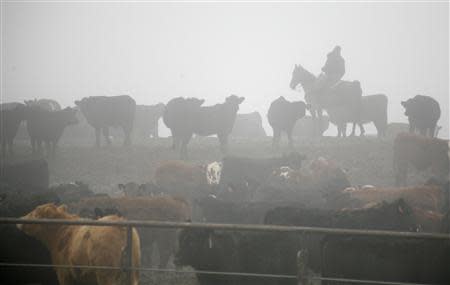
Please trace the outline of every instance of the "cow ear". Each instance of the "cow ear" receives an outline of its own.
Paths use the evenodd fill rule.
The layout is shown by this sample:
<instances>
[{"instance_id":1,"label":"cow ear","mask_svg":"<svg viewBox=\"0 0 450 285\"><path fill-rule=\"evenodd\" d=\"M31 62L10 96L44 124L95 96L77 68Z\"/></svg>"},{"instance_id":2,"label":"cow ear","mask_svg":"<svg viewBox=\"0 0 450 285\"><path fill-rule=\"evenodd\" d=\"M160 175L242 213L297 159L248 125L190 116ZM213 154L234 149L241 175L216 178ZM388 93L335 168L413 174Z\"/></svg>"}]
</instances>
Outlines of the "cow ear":
<instances>
[{"instance_id":1,"label":"cow ear","mask_svg":"<svg viewBox=\"0 0 450 285\"><path fill-rule=\"evenodd\" d=\"M60 212L67 212L67 205L63 204L61 205L56 209Z\"/></svg>"},{"instance_id":2,"label":"cow ear","mask_svg":"<svg viewBox=\"0 0 450 285\"><path fill-rule=\"evenodd\" d=\"M406 105L406 101L401 101L401 105L405 107Z\"/></svg>"},{"instance_id":3,"label":"cow ear","mask_svg":"<svg viewBox=\"0 0 450 285\"><path fill-rule=\"evenodd\" d=\"M76 104L74 105L80 106L81 102L82 101L77 100L73 102Z\"/></svg>"},{"instance_id":4,"label":"cow ear","mask_svg":"<svg viewBox=\"0 0 450 285\"><path fill-rule=\"evenodd\" d=\"M122 191L125 189L125 185L121 183L119 184L118 185L119 190L123 190Z\"/></svg>"},{"instance_id":5,"label":"cow ear","mask_svg":"<svg viewBox=\"0 0 450 285\"><path fill-rule=\"evenodd\" d=\"M245 97L240 97L238 103L241 104L245 99Z\"/></svg>"}]
</instances>

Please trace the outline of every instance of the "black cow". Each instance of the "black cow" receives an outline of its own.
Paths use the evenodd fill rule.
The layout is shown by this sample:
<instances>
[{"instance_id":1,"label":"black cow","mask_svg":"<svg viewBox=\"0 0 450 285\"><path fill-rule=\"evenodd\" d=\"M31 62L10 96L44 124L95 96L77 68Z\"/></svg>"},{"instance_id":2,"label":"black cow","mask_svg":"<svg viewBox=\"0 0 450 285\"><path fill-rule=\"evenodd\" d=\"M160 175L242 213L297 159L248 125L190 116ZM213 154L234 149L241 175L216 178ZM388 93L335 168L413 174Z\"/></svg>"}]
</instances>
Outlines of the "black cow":
<instances>
[{"instance_id":1,"label":"black cow","mask_svg":"<svg viewBox=\"0 0 450 285\"><path fill-rule=\"evenodd\" d=\"M418 130L421 135L428 135L432 137L435 135L436 126L441 114L440 105L436 100L429 96L420 95L416 95L416 96L405 101L402 101L401 104L405 109L405 114L408 118L409 124L409 131L412 133Z\"/></svg>"},{"instance_id":2,"label":"black cow","mask_svg":"<svg viewBox=\"0 0 450 285\"><path fill-rule=\"evenodd\" d=\"M138 137L148 139L151 135L155 138L159 138L158 126L159 120L163 115L166 106L162 103L157 104L149 106L143 105L137 105L136 110L134 126L134 134Z\"/></svg>"},{"instance_id":3,"label":"black cow","mask_svg":"<svg viewBox=\"0 0 450 285\"><path fill-rule=\"evenodd\" d=\"M192 98L187 99L181 98L177 98L173 99L167 104L165 113L163 119L167 127L171 129L174 142L174 148L180 148L180 153L182 158L187 158L187 146L193 134L202 136L217 135L220 142L222 152L227 152L228 137L232 130L239 106L245 98L232 95L227 97L224 103L218 104L212 106L202 107L204 100Z\"/></svg>"},{"instance_id":4,"label":"black cow","mask_svg":"<svg viewBox=\"0 0 450 285\"><path fill-rule=\"evenodd\" d=\"M294 201L276 202L269 201L265 202L226 201L211 195L210 196L204 197L195 201L194 208L194 219L197 221L215 223L251 224L262 224L266 212L282 205L299 207L304 205Z\"/></svg>"},{"instance_id":5,"label":"black cow","mask_svg":"<svg viewBox=\"0 0 450 285\"><path fill-rule=\"evenodd\" d=\"M382 230L405 231L417 231L421 226L417 223L413 209L401 199L390 203L382 203L373 207L364 209L346 210L337 211L316 209L310 209L287 207L281 207L268 211L264 219L264 223L277 225L298 226L336 228L353 229ZM302 247L308 249L310 254L309 265L311 269L317 272L321 272L322 268L321 249L325 235L319 234L314 234L302 241Z\"/></svg>"},{"instance_id":6,"label":"black cow","mask_svg":"<svg viewBox=\"0 0 450 285\"><path fill-rule=\"evenodd\" d=\"M13 155L13 142L18 130L21 123L25 118L25 106L20 103L8 103L0 105L0 137L2 148L2 155L5 156L8 148L9 154Z\"/></svg>"},{"instance_id":7,"label":"black cow","mask_svg":"<svg viewBox=\"0 0 450 285\"><path fill-rule=\"evenodd\" d=\"M204 229L183 229L179 236L179 248L175 260L176 266L192 266L195 270L249 273L260 274L269 274L296 275L296 252L292 251L299 247L297 240L293 234L243 233L220 231L216 231ZM293 285L297 283L296 278L290 279L284 279L242 276L231 276L215 275L198 273L197 278L200 285L219 284L286 284Z\"/></svg>"},{"instance_id":8,"label":"black cow","mask_svg":"<svg viewBox=\"0 0 450 285\"><path fill-rule=\"evenodd\" d=\"M418 284L450 284L450 241L446 240L417 239L361 236L355 237L329 236L324 240L323 257L323 267L322 276L334 278L342 278L383 281L411 283Z\"/></svg>"},{"instance_id":9,"label":"black cow","mask_svg":"<svg viewBox=\"0 0 450 285\"><path fill-rule=\"evenodd\" d=\"M171 130L173 142L173 150L179 149L182 156L186 154L187 150L186 148L187 142L182 149L182 142L188 138L192 137L192 130L194 122L193 120L194 114L198 111L205 100L204 99L190 98L186 98L179 97L172 99L167 103L163 116L163 121L166 126Z\"/></svg>"},{"instance_id":10,"label":"black cow","mask_svg":"<svg viewBox=\"0 0 450 285\"><path fill-rule=\"evenodd\" d=\"M293 142L292 135L293 129L297 121L306 115L306 104L301 101L293 102L287 101L282 95L279 98L272 102L268 111L267 117L270 124L273 130L273 146L278 146L281 135L282 132L286 132L289 142L289 147L293 147Z\"/></svg>"},{"instance_id":11,"label":"black cow","mask_svg":"<svg viewBox=\"0 0 450 285\"><path fill-rule=\"evenodd\" d=\"M17 229L16 225L8 225L4 224L0 226L0 262L26 264L44 264L51 265L52 263L48 250L41 242ZM18 187L2 184L1 187L0 212L0 216L5 217L20 217L32 210L38 205L51 202L56 203L60 201L54 192L38 193L29 187ZM0 284L58 284L55 272L52 268L18 267L0 266Z\"/></svg>"},{"instance_id":12,"label":"black cow","mask_svg":"<svg viewBox=\"0 0 450 285\"><path fill-rule=\"evenodd\" d=\"M266 135L265 131L262 125L262 120L261 115L257 112L253 112L251 113L241 114L237 114L233 129L230 135L233 137L250 138L256 138L265 137Z\"/></svg>"},{"instance_id":13,"label":"black cow","mask_svg":"<svg viewBox=\"0 0 450 285\"><path fill-rule=\"evenodd\" d=\"M233 128L239 106L245 99L244 97L239 97L235 95L231 95L226 98L224 103L218 104L212 106L202 107L196 112L194 114L194 118L193 133L202 136L217 135L220 142L222 152L226 154L228 143L228 137Z\"/></svg>"},{"instance_id":14,"label":"black cow","mask_svg":"<svg viewBox=\"0 0 450 285\"><path fill-rule=\"evenodd\" d=\"M44 142L47 150L47 155L55 155L58 142L67 126L79 123L76 117L76 109L68 107L59 111L51 111L45 110L38 106L27 106L26 114L27 128L32 148L33 154L41 150L42 142Z\"/></svg>"},{"instance_id":15,"label":"black cow","mask_svg":"<svg viewBox=\"0 0 450 285\"><path fill-rule=\"evenodd\" d=\"M293 153L279 157L267 158L254 158L231 156L224 157L221 175L219 185L219 195L226 199L247 199L254 195L257 188L265 183L269 178L274 170L278 169L282 166L288 166L294 169L300 169L302 161L306 159L306 157L295 152Z\"/></svg>"},{"instance_id":16,"label":"black cow","mask_svg":"<svg viewBox=\"0 0 450 285\"><path fill-rule=\"evenodd\" d=\"M363 124L373 122L377 130L377 137L386 137L387 125L388 120L387 116L387 112L388 100L387 96L383 94L376 94L374 95L362 96L362 105L361 120L358 124L360 129L360 135L363 136L365 131L364 130ZM354 122L352 134L355 135L355 124Z\"/></svg>"},{"instance_id":17,"label":"black cow","mask_svg":"<svg viewBox=\"0 0 450 285\"><path fill-rule=\"evenodd\" d=\"M8 184L13 185L34 186L40 189L47 189L49 184L49 172L48 165L47 161L43 159L35 160L13 163L4 164L6 163L0 163L0 181Z\"/></svg>"},{"instance_id":18,"label":"black cow","mask_svg":"<svg viewBox=\"0 0 450 285\"><path fill-rule=\"evenodd\" d=\"M119 96L98 96L86 97L79 101L75 101L75 103L80 109L89 124L95 129L96 141L96 146L100 147L100 132L102 131L107 144L110 145L111 141L109 134L109 127L121 127L125 133L124 145L131 145L131 140L130 136L132 131L136 108L136 103L134 99L127 95L121 95Z\"/></svg>"}]
</instances>

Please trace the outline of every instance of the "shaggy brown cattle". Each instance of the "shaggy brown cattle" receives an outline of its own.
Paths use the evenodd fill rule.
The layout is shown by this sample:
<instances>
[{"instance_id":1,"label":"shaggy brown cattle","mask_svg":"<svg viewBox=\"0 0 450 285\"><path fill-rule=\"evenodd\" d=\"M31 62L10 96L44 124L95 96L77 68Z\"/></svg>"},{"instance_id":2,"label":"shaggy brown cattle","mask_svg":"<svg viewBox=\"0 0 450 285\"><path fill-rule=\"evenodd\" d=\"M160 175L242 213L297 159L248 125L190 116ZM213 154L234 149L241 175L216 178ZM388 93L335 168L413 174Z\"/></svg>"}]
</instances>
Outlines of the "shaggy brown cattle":
<instances>
[{"instance_id":1,"label":"shaggy brown cattle","mask_svg":"<svg viewBox=\"0 0 450 285\"><path fill-rule=\"evenodd\" d=\"M372 188L370 189L361 188L363 189L349 188L345 189L340 193L339 197L335 196L333 197L333 201L328 201L335 206L331 208L357 208L366 206L367 204L383 202L381 201L391 202L401 198L405 200L410 205L425 211L430 211L445 212L448 207L448 188L435 185L425 185L423 186L399 187Z\"/></svg>"},{"instance_id":2,"label":"shaggy brown cattle","mask_svg":"<svg viewBox=\"0 0 450 285\"><path fill-rule=\"evenodd\" d=\"M127 236L126 229L122 227L104 227L82 226L28 224L21 224L17 227L27 234L38 239L49 249L53 264L58 265L80 265L121 267L125 259L125 250L127 243ZM55 268L60 285L73 284L76 282L83 282L87 284L109 285L114 284L124 284L127 279L127 272L118 270L110 271L90 269L78 269L68 270L65 268ZM56 219L77 220L81 217L67 213L65 205L58 207L51 203L39 206L22 219ZM133 228L132 239L132 267L140 267L140 242L138 232ZM139 271L132 271L130 284L139 284ZM99 220L106 221L121 221L122 219L116 216L107 216Z\"/></svg>"},{"instance_id":3,"label":"shaggy brown cattle","mask_svg":"<svg viewBox=\"0 0 450 285\"><path fill-rule=\"evenodd\" d=\"M191 219L191 210L189 204L184 200L180 198L168 196L158 196L156 197L150 197L128 198L129 197L115 198L101 197L84 199L77 203L69 205L69 208L75 212L82 213L91 217L95 217L95 209L97 208L102 211L114 209L121 213L125 218L135 220L177 221L185 221ZM153 243L157 243L159 254L159 267L165 267L169 260L170 256L174 253L176 244L176 230L169 229L138 228L141 237L143 257L143 262L150 264L151 260Z\"/></svg>"},{"instance_id":4,"label":"shaggy brown cattle","mask_svg":"<svg viewBox=\"0 0 450 285\"><path fill-rule=\"evenodd\" d=\"M407 133L402 133L396 136L394 143L394 157L393 161L395 177L397 186L406 185L407 175L409 165L413 165L417 170L421 171L430 168L435 176L442 181L447 181L449 176L449 155L450 157L449 141L435 138L430 138Z\"/></svg>"},{"instance_id":5,"label":"shaggy brown cattle","mask_svg":"<svg viewBox=\"0 0 450 285\"><path fill-rule=\"evenodd\" d=\"M165 189L165 192L174 195L179 195L185 197L194 197L198 195L203 196L207 195L208 184L205 167L178 160L174 160L168 161L161 162L159 166L156 168L154 176L154 181L157 187Z\"/></svg>"}]
</instances>

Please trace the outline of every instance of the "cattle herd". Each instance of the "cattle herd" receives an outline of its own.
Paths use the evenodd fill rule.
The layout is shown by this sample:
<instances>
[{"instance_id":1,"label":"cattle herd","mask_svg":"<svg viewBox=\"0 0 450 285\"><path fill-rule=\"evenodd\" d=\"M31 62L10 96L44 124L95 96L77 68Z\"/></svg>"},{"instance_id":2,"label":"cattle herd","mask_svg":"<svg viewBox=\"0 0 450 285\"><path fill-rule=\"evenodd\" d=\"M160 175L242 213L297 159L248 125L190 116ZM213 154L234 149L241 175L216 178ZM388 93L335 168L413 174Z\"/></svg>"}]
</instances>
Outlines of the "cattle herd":
<instances>
[{"instance_id":1,"label":"cattle herd","mask_svg":"<svg viewBox=\"0 0 450 285\"><path fill-rule=\"evenodd\" d=\"M301 101L291 102L280 96L269 105L267 119L274 132L269 156L254 157L232 154L229 137L266 137L259 112L238 115L239 107L246 99L232 94L221 103L203 107L204 99L179 97L153 106L138 105L129 95L88 97L75 101L75 107L62 108L55 100L45 99L0 104L2 152L0 170L0 217L21 217L25 219L50 219L115 221L138 220L209 223L255 224L450 234L449 195L450 143L436 137L440 115L440 106L432 97L419 95L401 102L409 122L409 132L396 132L390 140L387 116L388 97L383 94L361 96L359 82L347 82L330 98L306 98L307 104ZM243 232L197 228L173 229L136 227L128 237L124 228L108 227L26 224L12 225L0 224L0 263L109 266L120 267L126 258L130 258L133 267L184 268L189 266L199 271L214 271L290 275L297 275L297 252L308 250L307 270L313 275L337 278L433 284L450 284L450 239L433 239L315 234ZM160 119L171 130L172 148L181 160L156 160L152 177L145 182L124 181L106 193L95 191L82 181L51 184L51 164L58 154L57 145L64 132L67 138L91 138L90 126L95 132L95 150L102 148L102 142L110 146L117 134L110 127L122 129L124 148L131 148L133 137L158 138L158 123ZM328 128L330 122L338 126L338 135L346 137L346 123L353 123L353 136L357 125L364 136L364 124L371 122L376 126L378 138L371 138L389 146L393 156L388 158L392 166L392 186L355 185L340 161L322 156L313 157L295 150L294 137L311 137L316 143ZM125 271L117 270L18 267L0 266L0 284L134 284L145 283L140 272L133 270L130 279ZM199 163L188 160L188 145L193 136L217 136L223 158ZM198 284L296 284L296 280L249 276L196 273ZM32 155L30 160L14 160L13 140L24 133L28 133ZM302 66L295 66L291 87L301 84L306 91L312 77ZM429 177L415 186L408 183L408 173L411 168ZM288 134L288 152L279 155L280 139L283 133ZM126 256L127 238L132 238L131 256ZM322 116L322 109L327 111L328 116Z\"/></svg>"}]
</instances>

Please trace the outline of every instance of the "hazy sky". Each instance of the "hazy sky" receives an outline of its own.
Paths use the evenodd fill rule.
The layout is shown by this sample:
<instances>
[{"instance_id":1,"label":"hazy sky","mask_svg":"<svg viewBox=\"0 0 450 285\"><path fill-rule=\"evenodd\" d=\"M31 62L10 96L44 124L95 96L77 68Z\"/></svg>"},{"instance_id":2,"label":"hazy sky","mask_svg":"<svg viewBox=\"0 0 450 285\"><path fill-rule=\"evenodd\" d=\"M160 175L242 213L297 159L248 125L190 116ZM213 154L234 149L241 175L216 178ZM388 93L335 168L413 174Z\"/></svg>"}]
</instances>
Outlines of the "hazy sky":
<instances>
[{"instance_id":1,"label":"hazy sky","mask_svg":"<svg viewBox=\"0 0 450 285\"><path fill-rule=\"evenodd\" d=\"M241 107L242 112L261 111L264 118L271 101L282 95L291 100L304 100L303 93L290 90L289 83L294 64L299 63L317 75L326 59L326 54L337 44L342 46L347 72L343 79L360 80L364 94L385 93L389 98L389 120L407 122L399 102L417 94L431 95L440 102L443 113L439 124L443 126L448 138L449 112L449 3L191 3L17 3L11 2L3 3L1 19L2 24L2 94L4 102L44 97L56 99L64 105L73 105L74 100L85 96L131 94L139 104L165 103L171 98L178 96L194 96L206 99L208 104L219 102L232 93L247 97Z\"/></svg>"}]
</instances>

